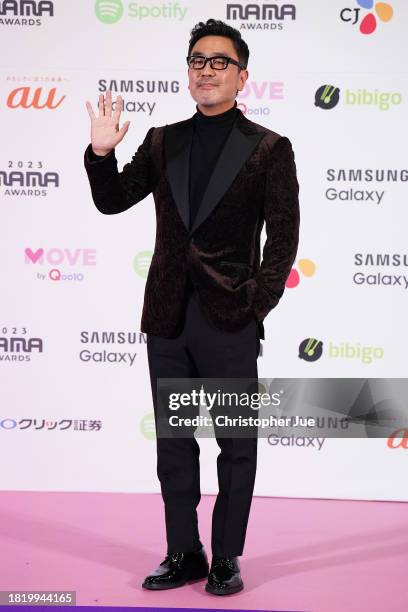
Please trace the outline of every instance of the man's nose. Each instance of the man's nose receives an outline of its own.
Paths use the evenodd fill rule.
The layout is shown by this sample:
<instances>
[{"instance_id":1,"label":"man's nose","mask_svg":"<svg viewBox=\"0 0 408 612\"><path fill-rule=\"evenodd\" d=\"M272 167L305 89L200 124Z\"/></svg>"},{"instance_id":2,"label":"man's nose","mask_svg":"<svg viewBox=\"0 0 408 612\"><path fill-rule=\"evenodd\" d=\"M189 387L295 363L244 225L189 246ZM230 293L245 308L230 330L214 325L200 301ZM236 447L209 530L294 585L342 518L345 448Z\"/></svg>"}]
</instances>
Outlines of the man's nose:
<instances>
[{"instance_id":1,"label":"man's nose","mask_svg":"<svg viewBox=\"0 0 408 612\"><path fill-rule=\"evenodd\" d=\"M202 68L201 73L202 77L204 75L208 75L213 76L215 71L214 70L211 66L209 61L207 61L206 65Z\"/></svg>"}]
</instances>

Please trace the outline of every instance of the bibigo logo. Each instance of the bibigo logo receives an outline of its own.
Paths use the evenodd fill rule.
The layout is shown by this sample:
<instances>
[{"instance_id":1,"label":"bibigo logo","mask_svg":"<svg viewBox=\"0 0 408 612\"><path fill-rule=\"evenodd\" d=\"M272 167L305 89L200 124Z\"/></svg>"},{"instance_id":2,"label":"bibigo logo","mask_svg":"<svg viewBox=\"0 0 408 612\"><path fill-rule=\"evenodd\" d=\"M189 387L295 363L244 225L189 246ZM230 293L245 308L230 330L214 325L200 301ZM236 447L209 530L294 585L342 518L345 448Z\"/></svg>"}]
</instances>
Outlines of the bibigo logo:
<instances>
[{"instance_id":1,"label":"bibigo logo","mask_svg":"<svg viewBox=\"0 0 408 612\"><path fill-rule=\"evenodd\" d=\"M347 342L335 343L329 340L328 349L325 354L327 358L334 359L355 359L364 364L372 364L375 360L384 358L384 351L383 347L377 346L363 346L359 343L356 344ZM323 354L323 341L316 338L310 337L305 339L300 343L298 357L303 360L309 362L314 362L321 358Z\"/></svg>"}]
</instances>

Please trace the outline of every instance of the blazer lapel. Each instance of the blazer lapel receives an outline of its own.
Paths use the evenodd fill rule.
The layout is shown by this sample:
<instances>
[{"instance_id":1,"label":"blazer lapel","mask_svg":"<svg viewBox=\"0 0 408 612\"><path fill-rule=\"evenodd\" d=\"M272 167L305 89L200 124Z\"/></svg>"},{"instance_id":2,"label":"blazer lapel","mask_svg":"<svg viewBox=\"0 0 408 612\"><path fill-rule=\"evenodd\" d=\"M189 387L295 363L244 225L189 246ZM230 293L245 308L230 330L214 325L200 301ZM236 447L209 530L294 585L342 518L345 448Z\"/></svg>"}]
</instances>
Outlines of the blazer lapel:
<instances>
[{"instance_id":1,"label":"blazer lapel","mask_svg":"<svg viewBox=\"0 0 408 612\"><path fill-rule=\"evenodd\" d=\"M166 171L172 194L181 218L187 230L189 230L189 221L190 217L189 202L189 177L190 155L193 131L193 120L191 118L176 125L166 127L165 135L165 149Z\"/></svg>"},{"instance_id":2,"label":"blazer lapel","mask_svg":"<svg viewBox=\"0 0 408 612\"><path fill-rule=\"evenodd\" d=\"M221 152L208 184L192 227L190 230L190 234L194 232L198 227L209 215L216 206L260 141L264 136L266 132L258 132L250 134L246 134L241 131L236 122L233 127Z\"/></svg>"},{"instance_id":3,"label":"blazer lapel","mask_svg":"<svg viewBox=\"0 0 408 612\"><path fill-rule=\"evenodd\" d=\"M257 132L252 129L251 123L240 113L238 119L235 123L220 154L215 168L211 176L192 227L190 229L189 175L191 146L193 133L193 118L166 127L164 147L165 149L166 171L172 194L181 218L190 236L209 215L219 202L231 184L266 132Z\"/></svg>"}]
</instances>

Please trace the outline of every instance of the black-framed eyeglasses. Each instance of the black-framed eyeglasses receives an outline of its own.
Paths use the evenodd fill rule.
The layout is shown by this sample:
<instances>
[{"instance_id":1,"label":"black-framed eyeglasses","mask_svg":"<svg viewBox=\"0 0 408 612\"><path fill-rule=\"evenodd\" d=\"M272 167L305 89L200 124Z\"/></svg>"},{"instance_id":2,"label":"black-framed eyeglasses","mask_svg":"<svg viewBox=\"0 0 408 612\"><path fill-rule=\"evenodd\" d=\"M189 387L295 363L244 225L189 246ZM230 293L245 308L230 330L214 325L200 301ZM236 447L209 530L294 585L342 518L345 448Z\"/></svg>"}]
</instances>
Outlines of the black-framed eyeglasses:
<instances>
[{"instance_id":1,"label":"black-framed eyeglasses","mask_svg":"<svg viewBox=\"0 0 408 612\"><path fill-rule=\"evenodd\" d=\"M231 64L238 66L241 70L247 68L239 62L229 57L225 56L217 56L209 57L198 55L193 55L186 58L189 68L196 69L196 70L203 69L206 65L208 61L212 69L217 70L223 70L227 69L228 65Z\"/></svg>"}]
</instances>

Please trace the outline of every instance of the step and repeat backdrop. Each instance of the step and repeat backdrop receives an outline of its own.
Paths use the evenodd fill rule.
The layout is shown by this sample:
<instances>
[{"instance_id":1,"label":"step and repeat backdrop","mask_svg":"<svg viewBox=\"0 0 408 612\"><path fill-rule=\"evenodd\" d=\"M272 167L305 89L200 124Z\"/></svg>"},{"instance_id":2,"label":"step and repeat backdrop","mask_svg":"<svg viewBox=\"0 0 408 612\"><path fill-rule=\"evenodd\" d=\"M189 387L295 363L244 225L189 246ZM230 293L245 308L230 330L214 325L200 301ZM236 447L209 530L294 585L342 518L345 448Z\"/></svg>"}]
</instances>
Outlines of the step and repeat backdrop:
<instances>
[{"instance_id":1,"label":"step and repeat backdrop","mask_svg":"<svg viewBox=\"0 0 408 612\"><path fill-rule=\"evenodd\" d=\"M406 70L408 7L404 0L377 3L372 0L323 0L284 2L209 0L205 1L104 0L0 1L0 114L2 141L0 153L1 300L0 305L0 449L2 490L160 492L156 471L156 445L145 335L139 330L144 290L155 238L155 213L152 195L120 215L104 216L94 207L83 163L83 153L90 140L90 123L85 104L88 99L96 111L98 96L110 89L124 98L122 121L131 120L130 130L116 151L120 169L128 162L150 128L192 117L196 108L188 89L186 58L190 31L196 23L214 17L238 29L250 47L249 78L237 102L248 118L290 138L295 152L300 187L301 231L298 255L280 303L265 319L265 338L257 364L260 378L405 378L407 374L408 218L408 75ZM260 438L256 494L271 496L407 500L408 431L396 428L389 437L365 439L295 436ZM201 439L202 493L217 492L216 459L219 449L214 439ZM399 409L406 410L406 397L401 397Z\"/></svg>"}]
</instances>

